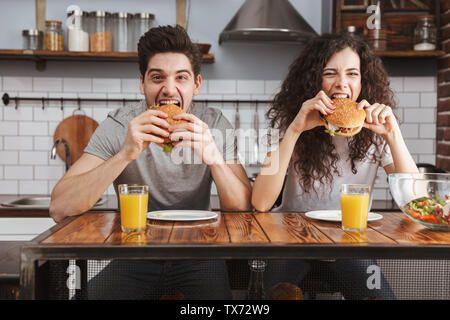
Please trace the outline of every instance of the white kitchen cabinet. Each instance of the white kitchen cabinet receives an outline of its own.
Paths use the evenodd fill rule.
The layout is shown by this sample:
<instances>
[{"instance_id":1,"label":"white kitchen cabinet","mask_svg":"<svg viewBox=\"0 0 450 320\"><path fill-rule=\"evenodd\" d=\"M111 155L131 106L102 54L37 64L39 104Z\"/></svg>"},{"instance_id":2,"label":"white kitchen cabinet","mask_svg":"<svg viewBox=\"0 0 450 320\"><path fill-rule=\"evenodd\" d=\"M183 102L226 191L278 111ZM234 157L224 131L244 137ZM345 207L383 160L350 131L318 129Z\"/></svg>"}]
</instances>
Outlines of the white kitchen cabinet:
<instances>
[{"instance_id":1,"label":"white kitchen cabinet","mask_svg":"<svg viewBox=\"0 0 450 320\"><path fill-rule=\"evenodd\" d=\"M56 225L52 218L38 217L40 218L28 218L0 218L0 241L27 241L31 240L43 232Z\"/></svg>"}]
</instances>

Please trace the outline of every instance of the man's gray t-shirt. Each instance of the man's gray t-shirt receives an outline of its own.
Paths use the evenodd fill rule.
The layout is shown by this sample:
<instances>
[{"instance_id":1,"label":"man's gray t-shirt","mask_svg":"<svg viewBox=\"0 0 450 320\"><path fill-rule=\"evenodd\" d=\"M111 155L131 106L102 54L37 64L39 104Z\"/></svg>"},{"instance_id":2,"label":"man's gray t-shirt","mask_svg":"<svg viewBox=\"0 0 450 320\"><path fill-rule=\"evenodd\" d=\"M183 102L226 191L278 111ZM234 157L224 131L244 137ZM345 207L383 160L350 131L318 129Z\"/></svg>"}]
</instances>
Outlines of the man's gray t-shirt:
<instances>
[{"instance_id":1,"label":"man's gray t-shirt","mask_svg":"<svg viewBox=\"0 0 450 320\"><path fill-rule=\"evenodd\" d=\"M149 147L141 153L137 159L131 162L127 166L114 182L114 187L117 195L117 185L122 184L149 184L149 211L171 209L189 209L206 210L210 209L210 197L212 178L209 166L203 163L191 148L178 147L174 148L172 153L164 153L162 148L153 142ZM107 118L97 128L84 151L106 161L119 152L125 140L129 122L134 118L146 110L145 100L135 104L122 107L109 113ZM193 104L189 112L207 124L213 136L217 146L225 160L237 159L237 149L234 143L234 130L230 123L218 109Z\"/></svg>"}]
</instances>

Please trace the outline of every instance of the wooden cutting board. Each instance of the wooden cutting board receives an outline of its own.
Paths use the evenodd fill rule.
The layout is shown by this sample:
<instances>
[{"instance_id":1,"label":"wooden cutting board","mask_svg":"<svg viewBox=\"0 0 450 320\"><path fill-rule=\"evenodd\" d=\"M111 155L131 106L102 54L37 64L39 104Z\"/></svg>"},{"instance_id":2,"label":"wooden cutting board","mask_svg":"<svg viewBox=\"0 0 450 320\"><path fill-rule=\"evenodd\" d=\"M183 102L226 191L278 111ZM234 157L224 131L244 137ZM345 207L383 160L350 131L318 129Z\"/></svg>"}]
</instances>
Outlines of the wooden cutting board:
<instances>
[{"instance_id":1,"label":"wooden cutting board","mask_svg":"<svg viewBox=\"0 0 450 320\"><path fill-rule=\"evenodd\" d=\"M98 126L98 122L91 118L85 115L72 115L61 122L57 127L54 133L53 141L55 142L58 138L64 139L67 143L69 147L71 164L72 164L80 158L92 135ZM65 161L65 149L63 143L60 143L57 149L57 153L62 160Z\"/></svg>"}]
</instances>

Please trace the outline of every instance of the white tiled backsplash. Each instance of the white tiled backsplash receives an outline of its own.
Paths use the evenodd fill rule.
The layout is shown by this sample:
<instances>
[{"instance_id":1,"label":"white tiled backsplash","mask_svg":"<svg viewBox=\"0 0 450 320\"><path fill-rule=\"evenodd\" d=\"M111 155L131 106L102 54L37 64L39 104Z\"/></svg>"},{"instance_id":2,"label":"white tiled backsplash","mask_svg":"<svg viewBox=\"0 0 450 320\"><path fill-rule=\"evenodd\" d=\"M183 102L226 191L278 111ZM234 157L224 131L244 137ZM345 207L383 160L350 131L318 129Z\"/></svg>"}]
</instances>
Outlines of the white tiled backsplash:
<instances>
[{"instance_id":1,"label":"white tiled backsplash","mask_svg":"<svg viewBox=\"0 0 450 320\"><path fill-rule=\"evenodd\" d=\"M10 96L35 97L36 101L20 101L17 110L13 101L7 106L0 106L0 194L49 194L58 180L64 174L64 163L59 157L55 160L50 160L50 150L54 132L60 121L71 115L78 106L76 102L65 102L62 111L60 101L47 102L43 109L40 97L61 98L140 99L138 79L67 78L31 77L6 77L0 77L0 91L2 96L6 91ZM392 77L391 82L398 104L397 114L402 123L401 128L408 147L414 158L418 162L435 163L436 113L437 100L436 87L436 77ZM200 94L195 99L226 100L271 100L280 87L281 81L253 80L204 80ZM122 105L122 102L82 102L81 106L85 114L100 122L105 119L107 113ZM241 129L253 129L254 104L239 103ZM390 199L385 171L380 168L374 191L374 199ZM211 103L210 106L220 108L233 125L236 106L230 103L216 104ZM259 129L268 127L265 118L266 105L258 104ZM242 159L250 159L250 150L244 151L240 149ZM248 175L258 172L258 168L246 166ZM260 158L264 158L265 150L260 147ZM112 186L105 193L114 194Z\"/></svg>"}]
</instances>

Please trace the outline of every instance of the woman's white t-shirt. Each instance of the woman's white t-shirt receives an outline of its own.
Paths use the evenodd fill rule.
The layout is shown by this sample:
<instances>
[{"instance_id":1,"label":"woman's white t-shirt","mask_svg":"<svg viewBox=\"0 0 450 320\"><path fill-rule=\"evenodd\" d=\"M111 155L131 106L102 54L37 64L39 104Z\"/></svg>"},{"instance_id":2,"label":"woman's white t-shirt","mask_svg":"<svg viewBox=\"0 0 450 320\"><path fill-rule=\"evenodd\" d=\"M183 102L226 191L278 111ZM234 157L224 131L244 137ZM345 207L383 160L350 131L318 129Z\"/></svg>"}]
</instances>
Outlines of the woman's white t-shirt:
<instances>
[{"instance_id":1,"label":"woman's white t-shirt","mask_svg":"<svg viewBox=\"0 0 450 320\"><path fill-rule=\"evenodd\" d=\"M375 155L379 161L372 160L372 155L377 152L377 148L373 144L369 149L368 154L370 155L365 160L356 163L357 174L353 174L351 170L351 162L349 158L349 151L348 142L350 138L339 136L333 136L332 141L335 146L335 151L338 155L339 159L336 164L339 175L334 174L332 184L323 185L318 181L314 181L314 189L307 193L304 192L300 183L300 179L294 167L294 161L291 160L287 172L287 176L282 198L282 204L273 211L286 211L305 212L315 210L328 210L332 209L336 210L340 210L340 184L368 184L373 188L379 165L383 167L394 162L388 145L380 148L380 153Z\"/></svg>"}]
</instances>

